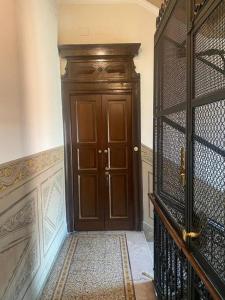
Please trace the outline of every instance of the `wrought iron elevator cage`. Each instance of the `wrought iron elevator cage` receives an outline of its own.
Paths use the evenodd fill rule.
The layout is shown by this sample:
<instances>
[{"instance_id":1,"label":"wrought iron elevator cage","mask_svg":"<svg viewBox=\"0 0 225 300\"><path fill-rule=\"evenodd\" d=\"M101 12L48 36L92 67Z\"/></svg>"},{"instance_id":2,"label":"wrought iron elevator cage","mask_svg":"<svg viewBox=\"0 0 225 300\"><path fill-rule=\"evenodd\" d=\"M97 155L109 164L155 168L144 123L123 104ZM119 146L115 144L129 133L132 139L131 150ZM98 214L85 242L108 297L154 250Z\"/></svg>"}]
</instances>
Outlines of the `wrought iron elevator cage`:
<instances>
[{"instance_id":1,"label":"wrought iron elevator cage","mask_svg":"<svg viewBox=\"0 0 225 300\"><path fill-rule=\"evenodd\" d=\"M161 7L157 21L157 29L155 35L154 108L154 192L151 197L155 206L154 252L155 264L154 268L155 286L159 299L225 299L225 0L165 0ZM171 234L170 229L175 231Z\"/></svg>"}]
</instances>

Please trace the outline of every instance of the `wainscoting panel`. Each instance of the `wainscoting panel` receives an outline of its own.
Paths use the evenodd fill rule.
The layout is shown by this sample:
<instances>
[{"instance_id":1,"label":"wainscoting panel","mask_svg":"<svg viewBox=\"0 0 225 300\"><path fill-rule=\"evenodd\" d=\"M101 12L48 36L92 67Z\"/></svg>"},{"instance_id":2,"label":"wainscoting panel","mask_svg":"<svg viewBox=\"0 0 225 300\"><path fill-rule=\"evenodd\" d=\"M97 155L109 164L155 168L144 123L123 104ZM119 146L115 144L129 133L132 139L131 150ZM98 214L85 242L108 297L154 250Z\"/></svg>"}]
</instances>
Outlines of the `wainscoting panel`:
<instances>
[{"instance_id":1,"label":"wainscoting panel","mask_svg":"<svg viewBox=\"0 0 225 300\"><path fill-rule=\"evenodd\" d=\"M154 233L153 222L154 217L153 214L153 206L151 202L148 197L148 193L152 193L153 191L153 150L148 147L142 144L142 165L143 187L143 207L144 213L143 224L143 228L146 238L149 242L153 240L153 231Z\"/></svg>"},{"instance_id":2,"label":"wainscoting panel","mask_svg":"<svg viewBox=\"0 0 225 300\"><path fill-rule=\"evenodd\" d=\"M64 175L63 148L60 147L12 162L0 166L0 264L1 268L0 277L0 299L9 300L18 300L22 299L33 300L37 299L42 289L55 258L66 236L65 198L64 183Z\"/></svg>"}]
</instances>

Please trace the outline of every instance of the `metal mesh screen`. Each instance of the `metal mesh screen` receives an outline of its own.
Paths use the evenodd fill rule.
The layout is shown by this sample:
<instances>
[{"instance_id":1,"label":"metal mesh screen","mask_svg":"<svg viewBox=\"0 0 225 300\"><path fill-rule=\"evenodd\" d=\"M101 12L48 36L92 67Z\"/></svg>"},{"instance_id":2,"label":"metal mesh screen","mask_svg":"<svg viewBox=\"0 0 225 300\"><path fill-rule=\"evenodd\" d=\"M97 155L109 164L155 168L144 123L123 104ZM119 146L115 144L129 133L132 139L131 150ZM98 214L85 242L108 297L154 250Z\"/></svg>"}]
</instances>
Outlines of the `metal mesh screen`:
<instances>
[{"instance_id":1,"label":"metal mesh screen","mask_svg":"<svg viewBox=\"0 0 225 300\"><path fill-rule=\"evenodd\" d=\"M204 105L199 107L195 109L194 122L195 132L194 134L222 150L225 150L225 100L223 100Z\"/></svg>"},{"instance_id":2,"label":"metal mesh screen","mask_svg":"<svg viewBox=\"0 0 225 300\"><path fill-rule=\"evenodd\" d=\"M206 5L209 10L201 10L207 14L206 20L202 13L194 15L190 28L190 50L190 68L194 63L194 69L189 69L193 79L190 84L190 95L195 98L191 105L192 109L187 119L194 122L186 128L187 118L185 108L187 100L187 51L186 45L187 31L186 14L188 1L182 0L176 2L165 26L160 32L160 36L157 42L157 60L158 64L157 73L157 114L158 118L157 143L157 189L160 203L165 209L167 218L175 220L176 228L186 223L188 231L192 215L193 225L192 231L200 232L200 237L189 239L190 245L194 255L213 283L219 290L224 286L225 280L225 102L223 92L225 93L225 1L206 1L194 0L200 4L194 12L199 12L202 6ZM174 263L179 265L176 246L156 215L155 220L155 253L156 257L155 266L155 278L161 299L202 299L200 300L211 299L203 283L194 272L190 274L193 281L191 291L187 291L184 287L182 296L175 293L175 284L180 288L179 283L185 284L187 269L178 274L175 270ZM188 159L187 170L185 164L181 166L182 159L180 157L186 147L186 136L188 132L188 149L193 148L187 155ZM185 202L185 180L181 183L184 172L188 177L187 183L190 188L186 194L191 197ZM180 276L184 276L181 281L174 283L173 276ZM189 176L192 176L193 191L190 185ZM188 266L187 261L182 261L183 266ZM192 58L192 42L193 44L193 61ZM193 132L187 131L193 127Z\"/></svg>"},{"instance_id":3,"label":"metal mesh screen","mask_svg":"<svg viewBox=\"0 0 225 300\"><path fill-rule=\"evenodd\" d=\"M221 279L225 281L225 143L224 122L225 104L225 100L216 102L195 108L194 118L195 122L194 139L194 144L193 148L194 152L193 165L193 201L194 205L193 216L193 225L199 230L201 230L201 236L196 242L199 251L209 263Z\"/></svg>"},{"instance_id":4,"label":"metal mesh screen","mask_svg":"<svg viewBox=\"0 0 225 300\"><path fill-rule=\"evenodd\" d=\"M183 128L183 131L185 131L186 123L186 111L181 111L177 112L167 115L166 118L172 121Z\"/></svg>"},{"instance_id":5,"label":"metal mesh screen","mask_svg":"<svg viewBox=\"0 0 225 300\"><path fill-rule=\"evenodd\" d=\"M221 0L221 3L206 20L197 32L194 38L194 63L195 85L195 97L202 96L220 89L225 87L225 40L224 36L225 28L225 2Z\"/></svg>"},{"instance_id":6,"label":"metal mesh screen","mask_svg":"<svg viewBox=\"0 0 225 300\"><path fill-rule=\"evenodd\" d=\"M159 146L158 155L158 185L159 189L158 193L161 197L167 212L174 220L178 226L184 226L184 217L185 195L185 189L182 185L180 179L180 154L181 148L185 149L186 145L185 127L186 125L186 111L179 111L165 116L160 118L160 133L158 139L158 148Z\"/></svg>"},{"instance_id":7,"label":"metal mesh screen","mask_svg":"<svg viewBox=\"0 0 225 300\"><path fill-rule=\"evenodd\" d=\"M162 191L173 197L176 201L184 203L184 189L181 184L180 179L179 173L180 161L180 149L185 146L185 135L173 127L169 125L165 122L163 122L163 148L162 171L162 177L163 175L162 183Z\"/></svg>"},{"instance_id":8,"label":"metal mesh screen","mask_svg":"<svg viewBox=\"0 0 225 300\"><path fill-rule=\"evenodd\" d=\"M162 109L166 109L177 105L178 104L186 101L186 36L187 32L186 25L186 16L185 12L186 8L186 0L182 0L178 2L164 31L160 41L160 67L161 75L160 80L161 102Z\"/></svg>"}]
</instances>

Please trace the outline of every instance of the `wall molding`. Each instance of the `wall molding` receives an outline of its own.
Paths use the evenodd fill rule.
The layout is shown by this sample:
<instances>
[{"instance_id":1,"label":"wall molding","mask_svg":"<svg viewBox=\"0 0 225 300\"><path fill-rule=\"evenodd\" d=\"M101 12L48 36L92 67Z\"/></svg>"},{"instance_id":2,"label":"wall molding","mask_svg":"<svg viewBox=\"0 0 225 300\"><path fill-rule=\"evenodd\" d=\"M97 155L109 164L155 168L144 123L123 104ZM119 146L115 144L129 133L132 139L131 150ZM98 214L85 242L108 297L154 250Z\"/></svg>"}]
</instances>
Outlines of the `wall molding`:
<instances>
[{"instance_id":1,"label":"wall molding","mask_svg":"<svg viewBox=\"0 0 225 300\"><path fill-rule=\"evenodd\" d=\"M1 200L2 194L15 187L25 183L26 181L30 180L41 173L45 171L52 166L58 162L62 161L64 156L64 152L63 145L59 147L55 148L45 151L29 156L6 163L0 165L0 198Z\"/></svg>"},{"instance_id":2,"label":"wall molding","mask_svg":"<svg viewBox=\"0 0 225 300\"><path fill-rule=\"evenodd\" d=\"M149 199L148 194L153 192L153 150L147 146L143 144L142 143L141 152L142 163L143 185L143 205L144 209L143 230L145 234L147 240L150 241L153 239L153 231L154 233L153 226L154 228L153 221L153 207L150 200Z\"/></svg>"},{"instance_id":3,"label":"wall molding","mask_svg":"<svg viewBox=\"0 0 225 300\"><path fill-rule=\"evenodd\" d=\"M1 165L0 166L0 185L2 189L0 192L0 264L4 270L4 277L1 277L0 284L0 298L6 300L24 300L36 299L40 293L46 280L55 258L66 236L65 195L65 184L63 147L58 147L40 153Z\"/></svg>"},{"instance_id":4,"label":"wall molding","mask_svg":"<svg viewBox=\"0 0 225 300\"><path fill-rule=\"evenodd\" d=\"M135 4L140 6L144 8L152 13L156 16L158 15L159 11L159 10L156 6L149 2L145 0L58 0L59 5L60 4L64 4L89 5L100 5L125 4Z\"/></svg>"},{"instance_id":5,"label":"wall molding","mask_svg":"<svg viewBox=\"0 0 225 300\"><path fill-rule=\"evenodd\" d=\"M153 150L147 146L143 144L142 143L141 149L141 153L142 161L143 161L152 166L153 166Z\"/></svg>"}]
</instances>

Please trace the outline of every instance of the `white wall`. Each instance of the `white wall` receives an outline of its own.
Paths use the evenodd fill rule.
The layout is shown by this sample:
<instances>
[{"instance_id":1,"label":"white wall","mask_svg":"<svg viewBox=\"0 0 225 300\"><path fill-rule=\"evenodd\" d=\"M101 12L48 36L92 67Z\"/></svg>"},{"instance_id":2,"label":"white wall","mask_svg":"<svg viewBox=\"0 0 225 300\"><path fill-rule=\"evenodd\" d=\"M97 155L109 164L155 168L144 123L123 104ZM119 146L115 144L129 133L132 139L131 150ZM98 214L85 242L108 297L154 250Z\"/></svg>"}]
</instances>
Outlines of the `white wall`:
<instances>
[{"instance_id":1,"label":"white wall","mask_svg":"<svg viewBox=\"0 0 225 300\"><path fill-rule=\"evenodd\" d=\"M1 234L0 253L0 264L5 273L0 278L0 298L7 300L36 299L42 288L59 249L66 235L65 201L64 190L64 170L63 151L62 147L47 152L28 159L23 157L28 155L59 146L63 144L62 116L60 88L60 72L57 45L57 6L55 0L0 0L0 39L1 43L0 52L0 163L6 163L0 166L0 227L6 230ZM18 158L22 158L14 163L10 161Z\"/></svg>"},{"instance_id":2,"label":"white wall","mask_svg":"<svg viewBox=\"0 0 225 300\"><path fill-rule=\"evenodd\" d=\"M0 163L5 162L28 155L52 148L63 144L62 116L60 86L60 79L59 62L57 44L57 8L55 0L0 0L0 38L1 42L0 55L0 64L1 68L0 79L0 139L1 143L0 152Z\"/></svg>"},{"instance_id":3,"label":"white wall","mask_svg":"<svg viewBox=\"0 0 225 300\"><path fill-rule=\"evenodd\" d=\"M154 41L155 21L156 17L154 11L135 4L101 4L96 4L92 5L88 4L70 4L74 1L62 1L59 7L59 44L106 43L126 43L139 42L142 44L139 56L135 60L137 71L141 73L141 113L142 143L152 148L153 144L152 138L153 98L153 53Z\"/></svg>"},{"instance_id":4,"label":"white wall","mask_svg":"<svg viewBox=\"0 0 225 300\"><path fill-rule=\"evenodd\" d=\"M61 103L59 62L57 44L57 8L55 0L17 0L18 4L18 19L20 31L19 39L20 47L21 71L23 91L22 95L23 101L23 115L25 116L23 126L23 131L25 135L24 143L26 151L33 153L63 144L62 114Z\"/></svg>"},{"instance_id":5,"label":"white wall","mask_svg":"<svg viewBox=\"0 0 225 300\"><path fill-rule=\"evenodd\" d=\"M0 0L0 39L1 43L0 52L0 146L0 163L19 157L23 152L22 135L21 126L22 128L21 106L20 87L20 83L19 79L20 77L18 59L18 52L16 15L15 4L15 0Z\"/></svg>"}]
</instances>

